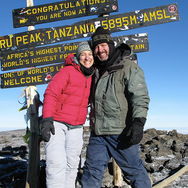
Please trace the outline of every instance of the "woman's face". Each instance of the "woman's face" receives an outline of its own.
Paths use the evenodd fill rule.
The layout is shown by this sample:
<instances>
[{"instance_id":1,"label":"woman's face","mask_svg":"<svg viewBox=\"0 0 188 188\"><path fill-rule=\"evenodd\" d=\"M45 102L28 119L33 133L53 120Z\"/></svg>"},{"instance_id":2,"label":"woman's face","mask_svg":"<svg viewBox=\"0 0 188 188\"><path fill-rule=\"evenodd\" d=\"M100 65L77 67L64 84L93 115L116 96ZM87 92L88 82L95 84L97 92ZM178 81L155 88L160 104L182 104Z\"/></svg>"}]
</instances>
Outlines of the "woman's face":
<instances>
[{"instance_id":1,"label":"woman's face","mask_svg":"<svg viewBox=\"0 0 188 188\"><path fill-rule=\"evenodd\" d=\"M89 68L93 65L94 61L93 55L92 51L86 50L84 51L82 51L79 56L79 62L84 66L87 68Z\"/></svg>"}]
</instances>

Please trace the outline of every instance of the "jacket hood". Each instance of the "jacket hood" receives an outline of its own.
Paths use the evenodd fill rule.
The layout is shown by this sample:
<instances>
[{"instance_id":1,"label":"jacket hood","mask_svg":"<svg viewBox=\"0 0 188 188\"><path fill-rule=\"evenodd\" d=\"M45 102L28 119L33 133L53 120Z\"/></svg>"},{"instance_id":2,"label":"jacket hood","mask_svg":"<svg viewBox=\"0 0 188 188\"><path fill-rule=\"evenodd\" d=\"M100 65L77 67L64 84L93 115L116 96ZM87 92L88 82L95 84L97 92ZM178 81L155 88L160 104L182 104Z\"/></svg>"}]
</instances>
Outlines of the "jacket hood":
<instances>
[{"instance_id":1,"label":"jacket hood","mask_svg":"<svg viewBox=\"0 0 188 188\"><path fill-rule=\"evenodd\" d=\"M117 47L118 51L119 49L121 53L121 57L124 56L128 56L128 57L132 55L133 53L131 49L127 44L123 43L121 43L121 45Z\"/></svg>"},{"instance_id":2,"label":"jacket hood","mask_svg":"<svg viewBox=\"0 0 188 188\"><path fill-rule=\"evenodd\" d=\"M104 71L103 71L104 73L107 69L108 72L110 72L116 71L123 68L124 67L124 63L120 60L124 58L130 58L128 57L132 55L132 51L130 47L127 44L123 43L117 47L116 50L116 54L117 56L114 61L112 58L113 61L111 65Z\"/></svg>"},{"instance_id":3,"label":"jacket hood","mask_svg":"<svg viewBox=\"0 0 188 188\"><path fill-rule=\"evenodd\" d=\"M76 67L74 68L80 71L80 66L77 60L77 59L74 54L70 54L66 57L65 62L65 66L71 66Z\"/></svg>"},{"instance_id":4,"label":"jacket hood","mask_svg":"<svg viewBox=\"0 0 188 188\"><path fill-rule=\"evenodd\" d=\"M95 71L93 66L89 67L91 68L86 68L85 66L78 62L78 61L75 55L74 54L70 54L66 57L65 62L65 66L72 66L77 70L83 74L83 75L87 77L91 76L94 72Z\"/></svg>"}]
</instances>

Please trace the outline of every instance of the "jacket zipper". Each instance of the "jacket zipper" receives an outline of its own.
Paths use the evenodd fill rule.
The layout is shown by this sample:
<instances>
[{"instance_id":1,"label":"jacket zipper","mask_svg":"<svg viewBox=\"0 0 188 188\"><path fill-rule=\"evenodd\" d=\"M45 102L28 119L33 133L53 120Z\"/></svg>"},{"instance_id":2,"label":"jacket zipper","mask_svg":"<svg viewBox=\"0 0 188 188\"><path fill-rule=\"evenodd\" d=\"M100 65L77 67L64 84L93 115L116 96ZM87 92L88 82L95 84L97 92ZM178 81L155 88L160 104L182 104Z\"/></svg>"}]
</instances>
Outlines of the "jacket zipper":
<instances>
[{"instance_id":1,"label":"jacket zipper","mask_svg":"<svg viewBox=\"0 0 188 188\"><path fill-rule=\"evenodd\" d=\"M85 78L85 88L87 88L87 78ZM78 122L78 118L80 113L80 109L79 110L76 122ZM81 108L82 103L84 99L83 97L81 103L80 108ZM85 96L86 89L85 91L84 89L84 95L82 96Z\"/></svg>"},{"instance_id":2,"label":"jacket zipper","mask_svg":"<svg viewBox=\"0 0 188 188\"><path fill-rule=\"evenodd\" d=\"M87 79L86 77L85 84L85 88L87 88Z\"/></svg>"}]
</instances>

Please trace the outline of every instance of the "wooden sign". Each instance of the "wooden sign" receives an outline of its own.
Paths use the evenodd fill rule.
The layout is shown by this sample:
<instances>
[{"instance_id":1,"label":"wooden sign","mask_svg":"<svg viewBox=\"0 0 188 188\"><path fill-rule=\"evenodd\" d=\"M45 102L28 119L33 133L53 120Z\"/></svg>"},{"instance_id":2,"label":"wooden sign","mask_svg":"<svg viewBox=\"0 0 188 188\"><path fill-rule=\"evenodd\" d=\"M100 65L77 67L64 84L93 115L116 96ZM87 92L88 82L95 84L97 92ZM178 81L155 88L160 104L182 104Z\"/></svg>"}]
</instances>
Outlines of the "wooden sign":
<instances>
[{"instance_id":1,"label":"wooden sign","mask_svg":"<svg viewBox=\"0 0 188 188\"><path fill-rule=\"evenodd\" d=\"M33 68L25 70L13 72L9 72L2 74L1 75L1 87L2 89L9 88L21 87L25 86L36 85L46 84L50 82L53 77L64 65L64 63L60 63L62 64L59 64L48 66L41 67L37 68ZM136 54L132 54L130 57L130 58L133 62L137 63L137 56Z\"/></svg>"},{"instance_id":2,"label":"wooden sign","mask_svg":"<svg viewBox=\"0 0 188 188\"><path fill-rule=\"evenodd\" d=\"M34 25L44 23L52 22L62 20L69 19L86 16L103 14L105 13L116 12L118 11L118 7L117 0L78 0L72 1L68 0L70 1L63 1L47 4L36 6L22 8L18 9L14 9L12 12L13 18L13 25L15 28L18 27Z\"/></svg>"},{"instance_id":3,"label":"wooden sign","mask_svg":"<svg viewBox=\"0 0 188 188\"><path fill-rule=\"evenodd\" d=\"M115 46L119 46L122 43L128 44L132 50L134 52L132 53L137 53L149 51L149 46L148 37L147 33L138 33L140 34L135 34L122 36L112 37L115 43Z\"/></svg>"},{"instance_id":4,"label":"wooden sign","mask_svg":"<svg viewBox=\"0 0 188 188\"><path fill-rule=\"evenodd\" d=\"M28 48L36 46L55 43L63 41L71 40L81 38L90 37L95 31L98 26L102 26L106 29L109 29L112 33L114 32L125 31L131 29L159 24L170 22L178 21L180 19L178 11L177 4L173 4L152 8L126 13L118 14L110 16L87 20L78 22L72 25L68 25L64 26L51 28L41 29L20 33L0 37L0 51L7 50L11 50Z\"/></svg>"},{"instance_id":5,"label":"wooden sign","mask_svg":"<svg viewBox=\"0 0 188 188\"><path fill-rule=\"evenodd\" d=\"M52 78L63 66L63 64L58 64L56 65L48 66L37 68L20 71L14 72L10 72L2 74L1 75L1 88L10 88L27 86L34 85L47 84Z\"/></svg>"},{"instance_id":6,"label":"wooden sign","mask_svg":"<svg viewBox=\"0 0 188 188\"><path fill-rule=\"evenodd\" d=\"M25 50L17 50L10 52L5 52L7 51L1 53L1 70L4 71L21 68L29 67L33 67L47 64L51 64L55 63L64 62L65 58L71 53L76 53L76 50L80 42L76 42L72 43L66 43L58 45L52 45L45 47L34 48ZM113 37L114 43L115 41L115 46L117 46L122 43L125 43L129 45L134 53L149 51L149 46L147 33L141 33L139 34L127 35L123 36Z\"/></svg>"}]
</instances>

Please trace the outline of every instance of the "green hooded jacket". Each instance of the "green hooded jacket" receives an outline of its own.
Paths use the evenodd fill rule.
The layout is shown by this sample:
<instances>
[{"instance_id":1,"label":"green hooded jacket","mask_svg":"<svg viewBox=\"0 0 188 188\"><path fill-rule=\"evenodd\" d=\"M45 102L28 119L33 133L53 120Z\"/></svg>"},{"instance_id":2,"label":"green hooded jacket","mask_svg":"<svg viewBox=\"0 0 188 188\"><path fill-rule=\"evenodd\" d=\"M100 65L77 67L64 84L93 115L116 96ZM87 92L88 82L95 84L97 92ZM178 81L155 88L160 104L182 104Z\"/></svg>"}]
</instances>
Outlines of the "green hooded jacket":
<instances>
[{"instance_id":1,"label":"green hooded jacket","mask_svg":"<svg viewBox=\"0 0 188 188\"><path fill-rule=\"evenodd\" d=\"M90 123L91 129L94 130L97 135L117 135L122 133L128 136L131 132L131 128L134 118L139 118L143 117L146 118L150 99L149 99L147 86L145 82L144 74L141 68L137 64L130 60L131 50L129 46L123 43L116 49L120 51L119 56L101 77L99 77L99 72L100 71L96 70L93 80L92 88L91 93L91 100Z\"/></svg>"}]
</instances>

